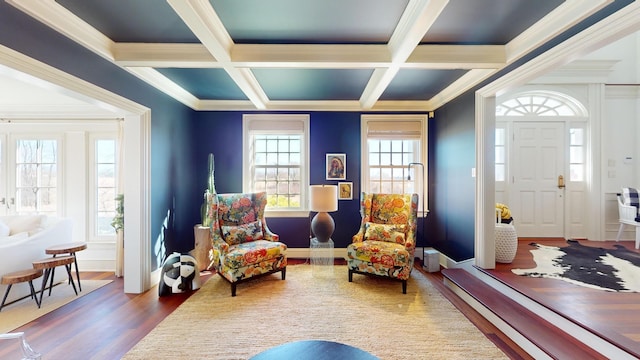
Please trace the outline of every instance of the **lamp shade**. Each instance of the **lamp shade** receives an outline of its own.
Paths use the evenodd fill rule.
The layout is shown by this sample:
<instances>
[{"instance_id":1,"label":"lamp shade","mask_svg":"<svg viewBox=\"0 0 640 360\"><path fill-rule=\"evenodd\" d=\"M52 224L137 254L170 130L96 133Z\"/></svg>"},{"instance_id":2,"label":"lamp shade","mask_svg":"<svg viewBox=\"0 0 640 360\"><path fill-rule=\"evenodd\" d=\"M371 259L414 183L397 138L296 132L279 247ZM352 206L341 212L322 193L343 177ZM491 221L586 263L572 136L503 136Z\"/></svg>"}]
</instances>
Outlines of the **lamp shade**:
<instances>
[{"instance_id":1,"label":"lamp shade","mask_svg":"<svg viewBox=\"0 0 640 360\"><path fill-rule=\"evenodd\" d=\"M338 189L336 185L310 185L310 210L317 212L332 212L337 211L338 207L338 201L337 199Z\"/></svg>"}]
</instances>

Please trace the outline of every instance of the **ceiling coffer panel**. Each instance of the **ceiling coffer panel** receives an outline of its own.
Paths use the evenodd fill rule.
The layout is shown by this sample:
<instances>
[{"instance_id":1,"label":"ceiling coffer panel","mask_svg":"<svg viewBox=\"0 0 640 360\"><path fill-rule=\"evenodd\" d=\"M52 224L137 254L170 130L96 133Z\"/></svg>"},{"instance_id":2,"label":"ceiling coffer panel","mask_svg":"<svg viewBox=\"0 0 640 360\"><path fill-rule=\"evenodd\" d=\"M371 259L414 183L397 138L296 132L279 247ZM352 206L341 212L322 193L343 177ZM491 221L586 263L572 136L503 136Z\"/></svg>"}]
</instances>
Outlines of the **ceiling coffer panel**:
<instances>
[{"instance_id":1,"label":"ceiling coffer panel","mask_svg":"<svg viewBox=\"0 0 640 360\"><path fill-rule=\"evenodd\" d=\"M574 25L606 7L610 0L336 0L310 1L288 0L60 0L50 1L8 0L16 7L195 110L287 110L320 109L331 111L433 111L533 51L553 42L554 38Z\"/></svg>"}]
</instances>

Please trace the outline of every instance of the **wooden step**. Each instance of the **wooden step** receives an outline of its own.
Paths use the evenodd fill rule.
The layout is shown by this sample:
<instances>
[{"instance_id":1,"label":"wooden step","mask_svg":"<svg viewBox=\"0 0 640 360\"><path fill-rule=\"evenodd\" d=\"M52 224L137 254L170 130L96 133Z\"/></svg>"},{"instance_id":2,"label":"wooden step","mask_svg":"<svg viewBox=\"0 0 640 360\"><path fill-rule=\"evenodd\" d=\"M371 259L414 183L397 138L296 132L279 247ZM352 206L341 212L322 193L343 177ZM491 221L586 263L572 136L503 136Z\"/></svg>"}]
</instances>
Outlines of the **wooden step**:
<instances>
[{"instance_id":1,"label":"wooden step","mask_svg":"<svg viewBox=\"0 0 640 360\"><path fill-rule=\"evenodd\" d=\"M443 269L441 275L464 291L499 318L505 322L548 356L555 359L606 359L606 357L571 336L556 326L523 306L484 282L469 272L463 269Z\"/></svg>"}]
</instances>

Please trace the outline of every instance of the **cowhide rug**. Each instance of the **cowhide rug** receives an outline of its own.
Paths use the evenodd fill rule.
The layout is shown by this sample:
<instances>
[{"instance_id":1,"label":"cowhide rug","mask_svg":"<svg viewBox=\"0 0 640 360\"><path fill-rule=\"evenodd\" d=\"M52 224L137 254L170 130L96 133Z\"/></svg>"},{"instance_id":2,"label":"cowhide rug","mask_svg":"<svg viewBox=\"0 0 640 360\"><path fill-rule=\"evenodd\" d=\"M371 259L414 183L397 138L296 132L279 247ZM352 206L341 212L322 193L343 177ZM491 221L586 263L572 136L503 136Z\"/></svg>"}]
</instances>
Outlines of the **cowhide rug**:
<instances>
[{"instance_id":1,"label":"cowhide rug","mask_svg":"<svg viewBox=\"0 0 640 360\"><path fill-rule=\"evenodd\" d=\"M535 247L531 252L537 267L530 269L512 269L512 272L518 275L559 279L579 285L602 290L622 292L640 292L640 254L625 248L619 245L615 245L615 249L606 249L598 247L583 246L577 240L567 240L568 246L564 247L547 246L535 243L529 244Z\"/></svg>"}]
</instances>

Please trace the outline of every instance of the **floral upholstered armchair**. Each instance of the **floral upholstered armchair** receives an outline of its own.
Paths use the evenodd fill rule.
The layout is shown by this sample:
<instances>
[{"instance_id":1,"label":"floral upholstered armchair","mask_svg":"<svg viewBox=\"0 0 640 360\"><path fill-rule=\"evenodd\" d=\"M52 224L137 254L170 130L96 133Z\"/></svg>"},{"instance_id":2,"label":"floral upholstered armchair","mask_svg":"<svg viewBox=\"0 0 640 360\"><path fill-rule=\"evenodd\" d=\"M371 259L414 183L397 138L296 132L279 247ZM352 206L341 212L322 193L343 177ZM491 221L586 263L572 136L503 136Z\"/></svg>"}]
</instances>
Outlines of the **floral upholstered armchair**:
<instances>
[{"instance_id":1,"label":"floral upholstered armchair","mask_svg":"<svg viewBox=\"0 0 640 360\"><path fill-rule=\"evenodd\" d=\"M208 207L208 216L212 217L211 222L212 252L213 266L218 273L231 284L231 295L235 297L237 284L256 276L281 272L281 279L285 281L287 261L287 246L279 240L279 236L271 232L268 227L264 215L268 195L264 192L254 193L220 194L215 195Z\"/></svg>"},{"instance_id":2,"label":"floral upholstered armchair","mask_svg":"<svg viewBox=\"0 0 640 360\"><path fill-rule=\"evenodd\" d=\"M402 291L406 295L407 281L413 267L416 241L418 194L370 194L362 193L361 200L361 208L362 222L358 233L353 236L352 241L347 248L347 262L349 274L349 282L353 281L353 273L376 275L395 279L402 282Z\"/></svg>"}]
</instances>

